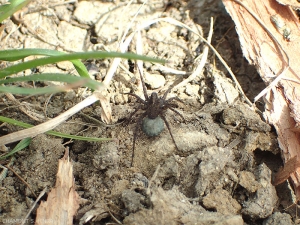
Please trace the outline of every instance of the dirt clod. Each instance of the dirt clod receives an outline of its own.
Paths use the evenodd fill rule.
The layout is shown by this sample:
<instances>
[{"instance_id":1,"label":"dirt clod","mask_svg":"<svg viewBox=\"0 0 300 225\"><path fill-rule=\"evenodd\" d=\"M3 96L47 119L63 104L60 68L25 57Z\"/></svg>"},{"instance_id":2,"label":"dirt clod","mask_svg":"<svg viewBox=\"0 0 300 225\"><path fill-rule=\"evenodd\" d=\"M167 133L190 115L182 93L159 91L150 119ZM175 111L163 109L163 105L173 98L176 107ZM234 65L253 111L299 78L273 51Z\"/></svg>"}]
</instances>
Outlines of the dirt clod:
<instances>
[{"instance_id":1,"label":"dirt clod","mask_svg":"<svg viewBox=\"0 0 300 225\"><path fill-rule=\"evenodd\" d=\"M244 202L244 207L241 212L245 215L249 216L252 218L265 218L271 215L277 203L278 197L277 197L275 188L271 183L271 172L269 168L264 164L262 164L258 167L257 176L259 177L258 181L261 187L257 190L255 195L250 197L248 201Z\"/></svg>"},{"instance_id":2,"label":"dirt clod","mask_svg":"<svg viewBox=\"0 0 300 225\"><path fill-rule=\"evenodd\" d=\"M127 215L131 213L134 213L142 209L150 207L147 204L147 197L139 193L132 190L124 190L121 196L121 200L123 203L125 207L126 213Z\"/></svg>"},{"instance_id":3,"label":"dirt clod","mask_svg":"<svg viewBox=\"0 0 300 225\"><path fill-rule=\"evenodd\" d=\"M247 189L247 191L251 192L252 193L256 191L260 187L259 183L255 180L255 178L254 174L248 171L241 171L241 173L239 175L239 184L243 187Z\"/></svg>"},{"instance_id":4,"label":"dirt clod","mask_svg":"<svg viewBox=\"0 0 300 225\"><path fill-rule=\"evenodd\" d=\"M226 190L219 189L215 189L214 191L203 198L203 204L206 208L211 209L215 209L216 211L221 213L225 215L232 214L237 214L241 209L241 205L234 199L231 196Z\"/></svg>"}]
</instances>

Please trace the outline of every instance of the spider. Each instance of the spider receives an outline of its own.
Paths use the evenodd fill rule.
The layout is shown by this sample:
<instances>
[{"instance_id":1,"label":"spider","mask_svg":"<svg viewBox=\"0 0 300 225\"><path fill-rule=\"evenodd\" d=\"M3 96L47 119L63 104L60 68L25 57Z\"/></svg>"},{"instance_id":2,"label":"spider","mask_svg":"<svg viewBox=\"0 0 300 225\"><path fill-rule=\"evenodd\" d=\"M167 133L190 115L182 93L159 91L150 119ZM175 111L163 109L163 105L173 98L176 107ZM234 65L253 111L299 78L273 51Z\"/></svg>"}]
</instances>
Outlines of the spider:
<instances>
[{"instance_id":1,"label":"spider","mask_svg":"<svg viewBox=\"0 0 300 225\"><path fill-rule=\"evenodd\" d=\"M140 77L142 84L143 92L145 100L133 93L124 93L135 97L140 104L128 117L128 122L130 122L132 118L139 110L145 111L138 117L136 125L134 132L131 165L132 167L133 162L135 146L139 126L142 126L142 129L145 134L152 137L157 136L162 132L164 128L165 123L169 131L170 135L178 152L178 148L171 131L170 126L165 116L166 110L169 109L178 115L184 120L184 118L178 111L173 108L178 106L172 102L175 100L182 103L184 102L177 97L173 97L166 99L168 94L172 89L175 85L171 85L161 98L156 92L152 92L150 96L147 95L147 91L146 86L142 77L141 71L139 70Z\"/></svg>"}]
</instances>

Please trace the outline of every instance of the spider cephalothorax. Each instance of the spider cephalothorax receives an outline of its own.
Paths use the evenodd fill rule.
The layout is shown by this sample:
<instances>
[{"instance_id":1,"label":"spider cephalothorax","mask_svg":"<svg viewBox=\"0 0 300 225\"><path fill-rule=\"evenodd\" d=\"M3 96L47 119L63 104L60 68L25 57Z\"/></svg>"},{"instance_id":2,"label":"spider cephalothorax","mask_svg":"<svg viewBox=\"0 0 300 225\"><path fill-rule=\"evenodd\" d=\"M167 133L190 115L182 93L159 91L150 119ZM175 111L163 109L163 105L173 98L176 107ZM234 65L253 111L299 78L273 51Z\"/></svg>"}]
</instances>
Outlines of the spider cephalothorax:
<instances>
[{"instance_id":1,"label":"spider cephalothorax","mask_svg":"<svg viewBox=\"0 0 300 225\"><path fill-rule=\"evenodd\" d=\"M173 108L178 106L172 102L175 101L179 101L183 103L178 97L174 97L167 99L166 98L169 93L173 87L173 85L166 91L162 97L159 97L157 93L153 92L149 97L147 94L147 90L141 74L140 72L140 76L142 84L145 101L137 95L132 93L127 93L127 94L135 97L140 104L130 115L128 119L130 121L133 115L140 110L144 110L144 112L139 116L137 120L137 124L134 132L133 145L132 159L131 163L133 162L134 152L136 139L137 137L137 132L140 125L144 133L149 136L158 136L162 132L164 128L165 123L177 150L178 148L171 132L170 126L166 119L165 115L167 108L174 112L178 115L184 120L183 116L176 110Z\"/></svg>"}]
</instances>

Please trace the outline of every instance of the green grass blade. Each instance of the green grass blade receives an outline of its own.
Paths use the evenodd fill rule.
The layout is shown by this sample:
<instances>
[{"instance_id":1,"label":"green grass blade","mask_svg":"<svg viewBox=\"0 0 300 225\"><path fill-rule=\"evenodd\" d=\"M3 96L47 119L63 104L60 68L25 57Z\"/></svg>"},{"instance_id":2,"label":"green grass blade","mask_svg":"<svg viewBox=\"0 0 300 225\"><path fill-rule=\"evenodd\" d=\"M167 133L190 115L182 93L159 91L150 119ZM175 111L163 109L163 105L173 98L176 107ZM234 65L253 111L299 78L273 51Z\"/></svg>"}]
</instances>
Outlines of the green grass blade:
<instances>
[{"instance_id":1,"label":"green grass blade","mask_svg":"<svg viewBox=\"0 0 300 225\"><path fill-rule=\"evenodd\" d=\"M32 0L10 0L9 2L10 4L1 5L0 8L0 23L4 20L6 19L29 3Z\"/></svg>"},{"instance_id":2,"label":"green grass blade","mask_svg":"<svg viewBox=\"0 0 300 225\"><path fill-rule=\"evenodd\" d=\"M15 82L36 81L51 81L64 82L70 84L83 84L79 86L83 86L88 87L93 90L97 90L102 84L94 80L76 76L70 74L50 73L46 73L42 74L35 74L27 76L8 78L10 79L0 80L0 84L15 83ZM0 92L7 92L7 90L11 90L13 91L9 93L15 93L14 89L17 90L21 89L21 88L13 86L0 86ZM24 90L30 90L34 92L35 90L40 89L47 90L43 88L24 88ZM20 94L24 94L28 92L29 91L24 91L24 93L20 93L19 91L16 91ZM46 87L49 88L57 88L57 86L53 86L51 87ZM36 94L38 93L33 93Z\"/></svg>"},{"instance_id":3,"label":"green grass blade","mask_svg":"<svg viewBox=\"0 0 300 225\"><path fill-rule=\"evenodd\" d=\"M69 74L57 73L43 73L41 74L34 74L26 76L16 77L9 77L9 78L4 80L0 80L0 84L4 84L11 83L29 81L53 81L70 83L77 82L85 80L90 80L91 83L93 83L98 86L102 84L98 82L91 79L84 78Z\"/></svg>"},{"instance_id":4,"label":"green grass blade","mask_svg":"<svg viewBox=\"0 0 300 225\"><path fill-rule=\"evenodd\" d=\"M65 55L69 53L60 52L60 51L45 49L29 48L27 49L9 49L0 51L0 60L5 61L15 61L23 59L29 56L37 55L50 56Z\"/></svg>"},{"instance_id":5,"label":"green grass blade","mask_svg":"<svg viewBox=\"0 0 300 225\"><path fill-rule=\"evenodd\" d=\"M5 61L14 61L26 58L26 57L36 55L48 56L52 56L67 55L68 53L58 51L54 50L44 49L8 49L10 50L6 50L0 51L0 60ZM89 78L89 75L87 70L84 64L79 60L71 60L75 68L79 74L80 76Z\"/></svg>"},{"instance_id":6,"label":"green grass blade","mask_svg":"<svg viewBox=\"0 0 300 225\"><path fill-rule=\"evenodd\" d=\"M10 75L15 74L24 70L34 68L38 66L55 63L62 61L68 61L78 59L87 59L94 58L98 59L103 58L117 58L115 57L137 60L150 61L152 62L163 63L166 61L159 59L153 58L139 55L131 53L107 52L102 52L96 51L98 52L89 52L71 53L66 55L54 56L47 57L33 60L22 63L5 68L1 70L0 71L0 79ZM0 50L0 56L1 54L2 50L1 52Z\"/></svg>"},{"instance_id":7,"label":"green grass blade","mask_svg":"<svg viewBox=\"0 0 300 225\"><path fill-rule=\"evenodd\" d=\"M23 95L34 95L51 94L61 92L63 92L70 88L71 87L63 86L54 86L39 88L28 88L9 86L0 86L0 93L7 93Z\"/></svg>"},{"instance_id":8,"label":"green grass blade","mask_svg":"<svg viewBox=\"0 0 300 225\"><path fill-rule=\"evenodd\" d=\"M26 138L22 140L15 146L15 148L13 150L6 154L0 157L0 160L2 160L22 150L27 147L30 143L32 139L30 138Z\"/></svg>"}]
</instances>

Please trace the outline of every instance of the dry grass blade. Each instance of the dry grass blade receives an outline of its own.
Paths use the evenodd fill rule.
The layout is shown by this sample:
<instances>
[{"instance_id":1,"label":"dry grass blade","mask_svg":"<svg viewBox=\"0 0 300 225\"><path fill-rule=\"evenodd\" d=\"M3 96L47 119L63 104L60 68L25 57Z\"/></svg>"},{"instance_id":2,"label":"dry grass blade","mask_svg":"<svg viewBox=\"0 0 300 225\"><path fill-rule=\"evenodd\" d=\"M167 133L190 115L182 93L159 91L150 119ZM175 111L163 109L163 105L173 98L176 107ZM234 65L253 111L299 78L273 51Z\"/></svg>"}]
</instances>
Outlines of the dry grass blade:
<instances>
[{"instance_id":1,"label":"dry grass blade","mask_svg":"<svg viewBox=\"0 0 300 225\"><path fill-rule=\"evenodd\" d=\"M23 221L21 225L24 225L26 222L31 213L35 208L40 199L43 197L47 190L47 188L44 188L43 190L39 195L35 201L32 205L29 211L23 220L22 218L22 222Z\"/></svg>"},{"instance_id":2,"label":"dry grass blade","mask_svg":"<svg viewBox=\"0 0 300 225\"><path fill-rule=\"evenodd\" d=\"M241 94L247 103L248 104L252 107L253 106L252 102L248 99L239 83L234 74L231 70L230 68L222 57L214 47L203 37L196 31L191 28L188 26L172 18L171 18L165 17L167 18L161 18L151 21L147 23L148 26L152 24L156 23L160 21L164 21L177 26L183 27L194 33L204 42L205 42L218 58L224 66L230 75ZM142 25L145 26L146 24Z\"/></svg>"},{"instance_id":3,"label":"dry grass blade","mask_svg":"<svg viewBox=\"0 0 300 225\"><path fill-rule=\"evenodd\" d=\"M99 100L99 94L98 92L94 92L94 94L85 99L84 100L65 112L55 118L43 123L31 128L26 129L16 132L0 137L0 146L3 145L18 141L28 137L34 137L39 134L44 133L50 130L51 130L66 120L70 117L84 108L94 103Z\"/></svg>"},{"instance_id":4,"label":"dry grass blade","mask_svg":"<svg viewBox=\"0 0 300 225\"><path fill-rule=\"evenodd\" d=\"M130 29L133 25L133 23L136 19L136 17L139 13L141 9L144 5L146 1L144 1L142 5L141 5L139 9L135 14L128 25L128 26L124 32L124 33L120 41L119 48L120 52L124 53L125 52L127 51L128 47L132 40L135 34L135 32L131 34L125 39L125 38L128 33ZM119 58L114 58L113 62L110 67L107 73L103 82L106 86L108 86L114 75L121 61L121 59ZM127 4L130 5L131 1Z\"/></svg>"},{"instance_id":5,"label":"dry grass blade","mask_svg":"<svg viewBox=\"0 0 300 225\"><path fill-rule=\"evenodd\" d=\"M209 47L207 46L205 46L203 50L202 57L195 70L189 77L174 87L174 89L176 89L182 86L184 86L188 83L192 81L201 73L202 73L204 67L207 60ZM207 41L210 45L212 37L213 33L213 18L211 18L209 34L208 35Z\"/></svg>"},{"instance_id":6,"label":"dry grass blade","mask_svg":"<svg viewBox=\"0 0 300 225\"><path fill-rule=\"evenodd\" d=\"M136 50L137 54L143 54L142 39L140 30L137 31L136 40ZM137 67L139 71L140 75L146 78L144 75L143 70L143 62L141 60L137 60ZM139 91L143 92L142 91L142 82L139 82Z\"/></svg>"}]
</instances>

